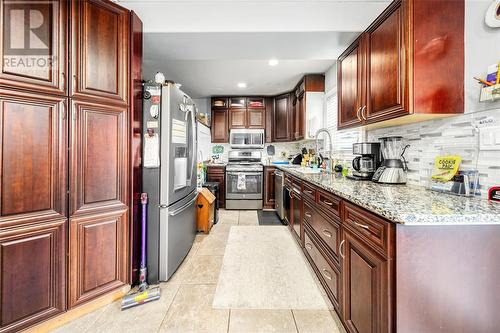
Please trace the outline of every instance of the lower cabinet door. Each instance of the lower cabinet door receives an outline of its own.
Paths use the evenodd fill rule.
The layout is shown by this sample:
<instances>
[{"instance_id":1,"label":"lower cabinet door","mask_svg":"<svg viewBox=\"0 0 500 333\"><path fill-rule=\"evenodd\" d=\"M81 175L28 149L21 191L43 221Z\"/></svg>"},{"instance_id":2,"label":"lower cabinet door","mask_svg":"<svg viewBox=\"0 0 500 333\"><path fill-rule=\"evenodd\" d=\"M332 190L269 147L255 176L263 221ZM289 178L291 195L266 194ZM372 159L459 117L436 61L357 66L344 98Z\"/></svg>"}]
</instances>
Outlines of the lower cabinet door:
<instances>
[{"instance_id":1,"label":"lower cabinet door","mask_svg":"<svg viewBox=\"0 0 500 333\"><path fill-rule=\"evenodd\" d=\"M382 257L375 251L349 232L343 229L343 243L340 248L344 250L343 271L343 319L349 332L356 333L384 333L393 331L390 323L391 313L391 307L389 302L392 279L390 277L391 268L390 270L391 261Z\"/></svg>"},{"instance_id":2,"label":"lower cabinet door","mask_svg":"<svg viewBox=\"0 0 500 333\"><path fill-rule=\"evenodd\" d=\"M128 255L127 211L114 212L98 214L70 219L69 242L69 308L78 305L119 287L127 283Z\"/></svg>"},{"instance_id":3,"label":"lower cabinet door","mask_svg":"<svg viewBox=\"0 0 500 333\"><path fill-rule=\"evenodd\" d=\"M65 311L66 307L65 280L66 267L65 262L65 250L66 238L65 233L67 221L64 219L31 225L18 227L0 232L0 332L17 332L27 327Z\"/></svg>"}]
</instances>

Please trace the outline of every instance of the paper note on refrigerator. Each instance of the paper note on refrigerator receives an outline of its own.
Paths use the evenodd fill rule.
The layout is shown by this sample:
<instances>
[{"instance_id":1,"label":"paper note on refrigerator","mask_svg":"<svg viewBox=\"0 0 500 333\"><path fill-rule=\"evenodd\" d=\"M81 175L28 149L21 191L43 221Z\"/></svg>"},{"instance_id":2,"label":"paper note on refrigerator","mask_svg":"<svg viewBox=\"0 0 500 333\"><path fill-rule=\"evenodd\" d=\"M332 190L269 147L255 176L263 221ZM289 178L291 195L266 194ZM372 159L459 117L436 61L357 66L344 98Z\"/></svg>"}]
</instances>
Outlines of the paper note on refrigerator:
<instances>
[{"instance_id":1,"label":"paper note on refrigerator","mask_svg":"<svg viewBox=\"0 0 500 333\"><path fill-rule=\"evenodd\" d=\"M143 167L148 168L155 168L160 166L160 162L159 147L160 149L159 141L159 137L157 133L155 133L151 137L147 132L144 136L144 140Z\"/></svg>"},{"instance_id":2,"label":"paper note on refrigerator","mask_svg":"<svg viewBox=\"0 0 500 333\"><path fill-rule=\"evenodd\" d=\"M187 142L187 129L186 122L181 120L173 119L172 122L172 143L182 144L186 144Z\"/></svg>"}]
</instances>

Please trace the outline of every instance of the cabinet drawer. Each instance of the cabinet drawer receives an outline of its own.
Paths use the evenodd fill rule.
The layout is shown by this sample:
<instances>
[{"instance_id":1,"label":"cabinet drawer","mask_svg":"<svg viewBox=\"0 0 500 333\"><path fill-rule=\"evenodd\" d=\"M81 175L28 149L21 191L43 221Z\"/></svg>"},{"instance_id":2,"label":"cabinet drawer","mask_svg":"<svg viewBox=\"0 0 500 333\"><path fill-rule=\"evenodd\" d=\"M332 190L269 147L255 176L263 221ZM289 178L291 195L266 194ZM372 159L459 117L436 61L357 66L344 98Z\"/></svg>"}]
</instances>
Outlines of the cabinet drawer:
<instances>
[{"instance_id":1,"label":"cabinet drawer","mask_svg":"<svg viewBox=\"0 0 500 333\"><path fill-rule=\"evenodd\" d=\"M304 233L305 241L305 250L313 264L313 269L315 270L316 274L325 288L335 308L339 309L340 274L340 271L332 265L330 265L314 242L309 234L309 230L306 229L306 232Z\"/></svg>"},{"instance_id":2,"label":"cabinet drawer","mask_svg":"<svg viewBox=\"0 0 500 333\"><path fill-rule=\"evenodd\" d=\"M319 207L320 207L326 212L329 214L331 213L338 217L340 217L340 199L333 195L322 190L318 190L318 201Z\"/></svg>"},{"instance_id":3,"label":"cabinet drawer","mask_svg":"<svg viewBox=\"0 0 500 333\"><path fill-rule=\"evenodd\" d=\"M315 187L311 185L304 182L303 183L303 191L302 191L304 196L309 198L314 201L316 201L316 194L317 192Z\"/></svg>"},{"instance_id":4,"label":"cabinet drawer","mask_svg":"<svg viewBox=\"0 0 500 333\"><path fill-rule=\"evenodd\" d=\"M209 166L207 169L207 174L224 174L225 170L225 167L223 166Z\"/></svg>"},{"instance_id":5,"label":"cabinet drawer","mask_svg":"<svg viewBox=\"0 0 500 333\"><path fill-rule=\"evenodd\" d=\"M391 257L392 255L391 250L389 246L391 238L392 238L391 233L393 229L390 223L375 215L361 208L347 202L345 202L344 209L344 225L375 249L379 251L382 254Z\"/></svg>"},{"instance_id":6,"label":"cabinet drawer","mask_svg":"<svg viewBox=\"0 0 500 333\"><path fill-rule=\"evenodd\" d=\"M332 257L334 262L339 265L340 264L338 252L339 244L341 239L340 228L340 222L333 220L331 221L321 213L312 209L310 205L304 200L304 219L309 225L316 235L318 239L322 241L325 249L328 253ZM312 218L306 219L308 215L312 215Z\"/></svg>"}]
</instances>

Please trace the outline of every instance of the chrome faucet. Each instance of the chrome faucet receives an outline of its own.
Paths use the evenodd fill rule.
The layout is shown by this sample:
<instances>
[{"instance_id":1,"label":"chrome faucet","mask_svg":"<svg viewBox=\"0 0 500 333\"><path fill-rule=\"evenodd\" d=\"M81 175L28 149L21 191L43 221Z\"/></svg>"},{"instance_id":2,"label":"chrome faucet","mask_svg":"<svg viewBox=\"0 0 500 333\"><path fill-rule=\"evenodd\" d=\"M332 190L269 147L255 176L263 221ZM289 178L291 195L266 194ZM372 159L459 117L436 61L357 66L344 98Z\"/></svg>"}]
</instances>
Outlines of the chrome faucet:
<instances>
[{"instance_id":1,"label":"chrome faucet","mask_svg":"<svg viewBox=\"0 0 500 333\"><path fill-rule=\"evenodd\" d=\"M316 149L316 153L319 157L319 146L318 148L319 134L322 133L326 133L329 139L329 144L330 144L328 157L330 164L330 170L329 170L332 174L334 171L334 165L332 157L332 152L333 144L331 135L327 128L322 128L318 130L315 135L316 138L315 143Z\"/></svg>"}]
</instances>

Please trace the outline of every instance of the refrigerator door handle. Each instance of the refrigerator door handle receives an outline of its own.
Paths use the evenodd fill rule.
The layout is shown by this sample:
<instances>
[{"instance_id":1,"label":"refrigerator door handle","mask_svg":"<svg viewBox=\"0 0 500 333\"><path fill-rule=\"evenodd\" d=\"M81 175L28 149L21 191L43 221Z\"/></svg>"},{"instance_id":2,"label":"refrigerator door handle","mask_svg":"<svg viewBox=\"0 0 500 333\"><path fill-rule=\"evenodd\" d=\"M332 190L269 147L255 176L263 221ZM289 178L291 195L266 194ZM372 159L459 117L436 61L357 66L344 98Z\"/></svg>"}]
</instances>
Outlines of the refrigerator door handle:
<instances>
[{"instance_id":1,"label":"refrigerator door handle","mask_svg":"<svg viewBox=\"0 0 500 333\"><path fill-rule=\"evenodd\" d=\"M194 108L188 112L191 114L191 123L192 131L191 129L192 138L191 142L192 146L190 150L189 148L188 151L191 151L192 156L190 157L192 158L189 178L187 180L187 186L190 186L192 182L192 178L193 170L196 170L196 157L195 153L196 137L196 126L195 113Z\"/></svg>"},{"instance_id":2,"label":"refrigerator door handle","mask_svg":"<svg viewBox=\"0 0 500 333\"><path fill-rule=\"evenodd\" d=\"M186 209L192 205L197 199L197 194L194 198L184 205L177 209L173 211L169 212L170 217L171 216L174 216L178 214Z\"/></svg>"}]
</instances>

